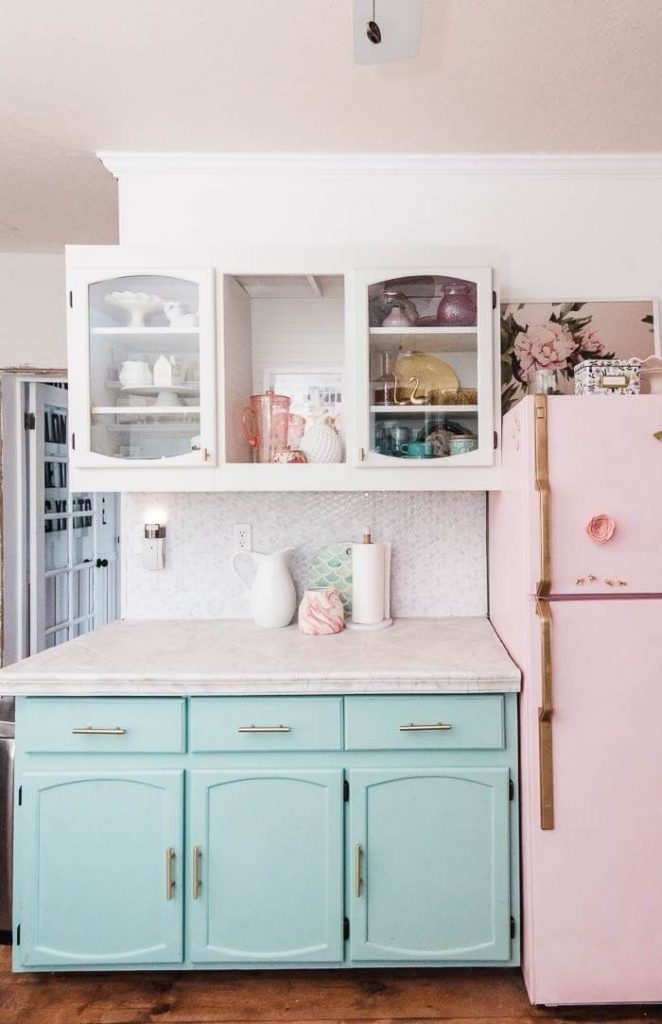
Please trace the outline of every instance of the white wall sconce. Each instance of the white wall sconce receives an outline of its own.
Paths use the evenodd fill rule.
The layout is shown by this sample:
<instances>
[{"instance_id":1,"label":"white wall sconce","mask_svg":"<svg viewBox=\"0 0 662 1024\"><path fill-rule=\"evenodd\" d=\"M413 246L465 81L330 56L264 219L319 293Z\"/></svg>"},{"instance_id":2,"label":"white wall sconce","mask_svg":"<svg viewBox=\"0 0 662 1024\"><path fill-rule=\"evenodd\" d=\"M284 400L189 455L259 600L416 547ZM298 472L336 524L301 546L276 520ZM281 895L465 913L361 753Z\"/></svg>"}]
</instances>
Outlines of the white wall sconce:
<instances>
[{"instance_id":1,"label":"white wall sconce","mask_svg":"<svg viewBox=\"0 0 662 1024\"><path fill-rule=\"evenodd\" d=\"M144 569L153 571L165 569L165 544L166 526L158 523L146 523L144 527L143 556L143 565Z\"/></svg>"}]
</instances>

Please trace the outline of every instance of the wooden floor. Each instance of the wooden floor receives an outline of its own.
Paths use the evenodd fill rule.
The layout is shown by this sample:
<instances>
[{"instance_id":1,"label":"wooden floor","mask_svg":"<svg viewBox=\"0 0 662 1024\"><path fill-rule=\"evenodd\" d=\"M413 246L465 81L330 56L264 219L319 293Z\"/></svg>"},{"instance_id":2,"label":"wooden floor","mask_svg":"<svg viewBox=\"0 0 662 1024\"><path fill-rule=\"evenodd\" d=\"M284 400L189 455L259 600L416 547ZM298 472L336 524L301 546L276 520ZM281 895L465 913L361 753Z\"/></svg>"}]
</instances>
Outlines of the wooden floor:
<instances>
[{"instance_id":1,"label":"wooden floor","mask_svg":"<svg viewBox=\"0 0 662 1024\"><path fill-rule=\"evenodd\" d=\"M662 1022L662 1007L634 1007L549 1010L530 1007L519 972L503 970L369 970L97 974L10 974L10 949L0 946L0 1024L146 1024L152 1022L187 1024L274 1022L281 1024L311 1024L315 1022L347 1022L353 1024L387 1024L393 1022L462 1024L520 1024L562 1021Z\"/></svg>"}]
</instances>

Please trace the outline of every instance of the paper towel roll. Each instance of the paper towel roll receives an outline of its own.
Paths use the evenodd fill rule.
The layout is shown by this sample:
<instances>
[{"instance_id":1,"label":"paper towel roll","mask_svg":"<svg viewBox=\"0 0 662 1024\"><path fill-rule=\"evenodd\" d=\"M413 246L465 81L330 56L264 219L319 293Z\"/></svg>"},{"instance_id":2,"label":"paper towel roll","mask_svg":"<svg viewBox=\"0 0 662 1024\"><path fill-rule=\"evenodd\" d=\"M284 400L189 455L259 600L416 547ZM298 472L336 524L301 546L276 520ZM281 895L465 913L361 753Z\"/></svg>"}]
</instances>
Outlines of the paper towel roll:
<instances>
[{"instance_id":1,"label":"paper towel roll","mask_svg":"<svg viewBox=\"0 0 662 1024\"><path fill-rule=\"evenodd\" d=\"M382 622L386 615L385 607L386 599L386 560L386 547L380 543L352 544L352 620L358 624L372 625Z\"/></svg>"}]
</instances>

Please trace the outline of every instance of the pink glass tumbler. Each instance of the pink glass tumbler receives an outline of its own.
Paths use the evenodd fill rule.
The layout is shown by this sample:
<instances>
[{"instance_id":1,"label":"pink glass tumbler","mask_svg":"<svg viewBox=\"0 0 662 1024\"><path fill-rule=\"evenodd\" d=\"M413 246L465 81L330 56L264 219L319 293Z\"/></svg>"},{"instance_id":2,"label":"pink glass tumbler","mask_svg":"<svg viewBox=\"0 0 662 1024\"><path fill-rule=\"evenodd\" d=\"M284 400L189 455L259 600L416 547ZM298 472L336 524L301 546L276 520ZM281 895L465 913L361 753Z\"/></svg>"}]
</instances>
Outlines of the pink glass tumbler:
<instances>
[{"instance_id":1,"label":"pink glass tumbler","mask_svg":"<svg viewBox=\"0 0 662 1024\"><path fill-rule=\"evenodd\" d=\"M275 450L285 448L288 443L290 397L275 394L270 389L263 393L250 396L250 405L243 410L242 422L247 439L253 453L254 461L260 463L270 463Z\"/></svg>"}]
</instances>

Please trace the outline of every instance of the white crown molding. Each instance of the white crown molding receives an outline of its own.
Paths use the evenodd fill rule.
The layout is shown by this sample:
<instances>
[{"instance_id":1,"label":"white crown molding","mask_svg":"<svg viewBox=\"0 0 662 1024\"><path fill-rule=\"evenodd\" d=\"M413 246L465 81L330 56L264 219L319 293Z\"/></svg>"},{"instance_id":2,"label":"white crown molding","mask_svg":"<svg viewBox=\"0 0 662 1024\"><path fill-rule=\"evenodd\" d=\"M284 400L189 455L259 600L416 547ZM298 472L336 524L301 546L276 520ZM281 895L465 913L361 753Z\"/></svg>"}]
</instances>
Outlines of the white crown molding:
<instances>
[{"instance_id":1,"label":"white crown molding","mask_svg":"<svg viewBox=\"0 0 662 1024\"><path fill-rule=\"evenodd\" d=\"M509 154L487 155L457 154L373 154L259 153L210 153L101 151L96 154L106 168L117 178L127 175L190 174L284 177L394 174L401 175L490 176L560 178L594 178L598 177L655 178L662 176L662 153L548 155L542 154Z\"/></svg>"}]
</instances>

